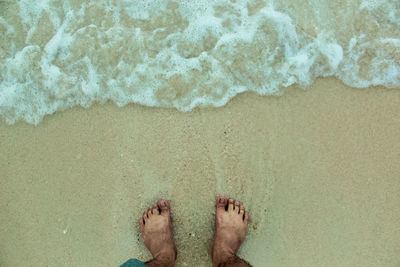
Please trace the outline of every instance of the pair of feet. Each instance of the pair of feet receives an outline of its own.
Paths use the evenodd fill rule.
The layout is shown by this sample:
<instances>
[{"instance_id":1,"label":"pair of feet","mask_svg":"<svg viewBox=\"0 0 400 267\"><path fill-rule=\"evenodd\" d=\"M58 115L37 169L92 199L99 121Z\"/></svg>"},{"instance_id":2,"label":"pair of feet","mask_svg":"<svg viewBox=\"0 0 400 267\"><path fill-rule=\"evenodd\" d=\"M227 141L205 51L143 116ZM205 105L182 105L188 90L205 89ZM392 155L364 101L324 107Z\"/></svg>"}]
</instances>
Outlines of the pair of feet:
<instances>
[{"instance_id":1,"label":"pair of feet","mask_svg":"<svg viewBox=\"0 0 400 267\"><path fill-rule=\"evenodd\" d=\"M217 266L222 263L227 262L235 256L245 238L249 219L249 215L239 201L220 196L217 200L216 207L216 219L214 241L212 251L213 266ZM157 204L145 211L139 219L140 230L145 244L153 256L153 260L166 266L173 266L176 260L177 252L173 237L173 227L170 214L170 206L168 202L164 200L160 200Z\"/></svg>"}]
</instances>

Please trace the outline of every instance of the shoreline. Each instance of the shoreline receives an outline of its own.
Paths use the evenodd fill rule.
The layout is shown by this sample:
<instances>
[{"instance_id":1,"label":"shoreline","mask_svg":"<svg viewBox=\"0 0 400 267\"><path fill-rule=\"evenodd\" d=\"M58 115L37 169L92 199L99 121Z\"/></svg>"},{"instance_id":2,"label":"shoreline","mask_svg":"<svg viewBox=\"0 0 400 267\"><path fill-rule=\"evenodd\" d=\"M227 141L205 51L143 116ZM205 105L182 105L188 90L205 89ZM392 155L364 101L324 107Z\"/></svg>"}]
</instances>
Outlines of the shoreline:
<instances>
[{"instance_id":1,"label":"shoreline","mask_svg":"<svg viewBox=\"0 0 400 267\"><path fill-rule=\"evenodd\" d=\"M0 231L0 266L31 266L117 266L133 256L146 261L150 257L138 235L137 218L160 197L171 201L176 241L179 252L177 266L210 266L210 250L213 233L214 200L220 194L234 197L244 203L251 216L249 233L239 255L255 266L323 266L394 266L400 262L400 216L398 212L400 185L399 179L400 91L381 87L357 89L348 87L334 78L317 79L307 91L296 87L286 88L283 96L259 96L254 93L239 94L222 108L198 108L185 114L174 109L149 107L133 104L120 108L113 104L95 105L87 109L77 107L45 117L36 127L22 122L10 126L0 121L0 223L4 226Z\"/></svg>"}]
</instances>

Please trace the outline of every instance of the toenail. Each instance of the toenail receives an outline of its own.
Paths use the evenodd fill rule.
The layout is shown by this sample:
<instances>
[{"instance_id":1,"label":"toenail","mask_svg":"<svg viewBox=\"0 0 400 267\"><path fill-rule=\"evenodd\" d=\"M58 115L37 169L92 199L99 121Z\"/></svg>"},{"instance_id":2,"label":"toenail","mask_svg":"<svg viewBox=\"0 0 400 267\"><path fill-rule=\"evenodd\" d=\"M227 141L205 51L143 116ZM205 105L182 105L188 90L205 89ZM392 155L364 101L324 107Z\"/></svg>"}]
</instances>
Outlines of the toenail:
<instances>
[{"instance_id":1,"label":"toenail","mask_svg":"<svg viewBox=\"0 0 400 267\"><path fill-rule=\"evenodd\" d=\"M224 204L225 203L225 199L224 198L220 198L219 201L219 203Z\"/></svg>"},{"instance_id":2,"label":"toenail","mask_svg":"<svg viewBox=\"0 0 400 267\"><path fill-rule=\"evenodd\" d=\"M164 201L162 201L161 204L162 207L166 207L166 202Z\"/></svg>"}]
</instances>

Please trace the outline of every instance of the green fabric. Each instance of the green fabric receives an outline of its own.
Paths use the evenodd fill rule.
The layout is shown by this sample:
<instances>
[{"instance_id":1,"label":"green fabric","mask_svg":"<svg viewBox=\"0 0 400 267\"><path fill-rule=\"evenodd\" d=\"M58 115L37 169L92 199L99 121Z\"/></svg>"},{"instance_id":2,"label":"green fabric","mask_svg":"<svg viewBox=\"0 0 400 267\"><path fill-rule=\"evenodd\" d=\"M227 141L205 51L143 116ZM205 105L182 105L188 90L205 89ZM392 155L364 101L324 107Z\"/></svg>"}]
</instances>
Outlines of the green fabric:
<instances>
[{"instance_id":1,"label":"green fabric","mask_svg":"<svg viewBox=\"0 0 400 267\"><path fill-rule=\"evenodd\" d=\"M142 262L136 259L131 259L129 260L120 266L121 267L146 267L146 265Z\"/></svg>"}]
</instances>

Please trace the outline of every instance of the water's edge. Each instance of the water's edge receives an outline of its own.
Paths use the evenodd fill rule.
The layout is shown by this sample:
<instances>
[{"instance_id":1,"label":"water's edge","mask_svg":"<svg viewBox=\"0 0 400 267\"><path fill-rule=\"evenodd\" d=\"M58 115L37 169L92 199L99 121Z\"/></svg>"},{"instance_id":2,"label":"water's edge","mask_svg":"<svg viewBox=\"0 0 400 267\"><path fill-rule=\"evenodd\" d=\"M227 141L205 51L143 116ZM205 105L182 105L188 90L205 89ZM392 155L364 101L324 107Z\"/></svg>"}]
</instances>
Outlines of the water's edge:
<instances>
[{"instance_id":1,"label":"water's edge","mask_svg":"<svg viewBox=\"0 0 400 267\"><path fill-rule=\"evenodd\" d=\"M338 1L334 5L329 1L310 1L306 4L302 1L220 1L213 3L206 1L187 2L161 1L101 1L74 1L42 0L38 3L22 0L17 3L11 2L0 2L0 32L2 36L0 54L0 116L10 125L19 119L36 125L46 115L78 105L85 107L110 100L121 106L131 103L139 103L147 106L174 107L181 111L188 111L197 106L222 106L240 92L253 91L261 95L281 95L281 88L296 84L306 87L312 84L317 77L336 77L349 86L363 88L375 85L381 85L390 88L400 87L400 3L388 0L377 3L370 1Z\"/></svg>"}]
</instances>

